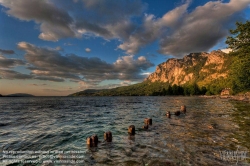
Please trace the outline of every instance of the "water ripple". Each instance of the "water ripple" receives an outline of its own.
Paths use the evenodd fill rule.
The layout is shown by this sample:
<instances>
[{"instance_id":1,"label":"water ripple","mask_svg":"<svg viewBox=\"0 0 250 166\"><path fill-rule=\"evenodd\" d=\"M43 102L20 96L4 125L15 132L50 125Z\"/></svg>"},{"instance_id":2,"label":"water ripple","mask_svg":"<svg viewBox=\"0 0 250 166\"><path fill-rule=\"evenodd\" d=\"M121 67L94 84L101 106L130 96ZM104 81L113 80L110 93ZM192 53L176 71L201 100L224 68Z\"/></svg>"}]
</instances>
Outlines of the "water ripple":
<instances>
[{"instance_id":1,"label":"water ripple","mask_svg":"<svg viewBox=\"0 0 250 166\"><path fill-rule=\"evenodd\" d=\"M219 155L220 150L236 150L239 146L244 150L249 151L249 130L250 122L249 105L228 102L227 100L213 99L208 99L193 97L74 97L38 97L34 98L4 98L0 100L0 148L3 150L59 150L63 151L72 150L84 151L84 165L91 165L168 165L228 165L228 161L222 161ZM187 105L187 115L178 117L173 116L170 120L164 116L167 111L173 112L179 110L182 104ZM88 148L86 145L86 137L97 134L101 143L99 143L98 148ZM142 130L143 119L150 116L153 120L153 125L146 131ZM113 137L113 143L107 143L103 142L103 133L108 130L112 131ZM132 124L136 126L136 135L132 137L127 135L127 127Z\"/></svg>"}]
</instances>

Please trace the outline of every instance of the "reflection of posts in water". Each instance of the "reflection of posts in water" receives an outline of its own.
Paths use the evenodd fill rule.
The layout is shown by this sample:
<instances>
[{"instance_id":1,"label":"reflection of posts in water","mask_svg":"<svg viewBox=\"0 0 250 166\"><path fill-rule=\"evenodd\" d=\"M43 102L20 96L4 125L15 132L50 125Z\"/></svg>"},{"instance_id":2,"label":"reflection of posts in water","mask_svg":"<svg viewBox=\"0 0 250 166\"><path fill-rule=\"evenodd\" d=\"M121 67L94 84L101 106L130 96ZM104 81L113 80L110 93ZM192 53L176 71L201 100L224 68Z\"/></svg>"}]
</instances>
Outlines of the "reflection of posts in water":
<instances>
[{"instance_id":1,"label":"reflection of posts in water","mask_svg":"<svg viewBox=\"0 0 250 166\"><path fill-rule=\"evenodd\" d=\"M135 141L135 136L133 135L129 135L128 138L130 140Z\"/></svg>"},{"instance_id":2,"label":"reflection of posts in water","mask_svg":"<svg viewBox=\"0 0 250 166\"><path fill-rule=\"evenodd\" d=\"M130 125L128 128L128 133L131 135L135 135L135 126L134 125Z\"/></svg>"},{"instance_id":3,"label":"reflection of posts in water","mask_svg":"<svg viewBox=\"0 0 250 166\"><path fill-rule=\"evenodd\" d=\"M152 119L150 118L145 118L144 121L145 124L148 125L152 125Z\"/></svg>"},{"instance_id":4,"label":"reflection of posts in water","mask_svg":"<svg viewBox=\"0 0 250 166\"><path fill-rule=\"evenodd\" d=\"M144 125L142 128L145 130L149 129L148 128L148 125Z\"/></svg>"},{"instance_id":5,"label":"reflection of posts in water","mask_svg":"<svg viewBox=\"0 0 250 166\"><path fill-rule=\"evenodd\" d=\"M176 111L174 114L177 116L181 115L180 114L180 111Z\"/></svg>"}]
</instances>

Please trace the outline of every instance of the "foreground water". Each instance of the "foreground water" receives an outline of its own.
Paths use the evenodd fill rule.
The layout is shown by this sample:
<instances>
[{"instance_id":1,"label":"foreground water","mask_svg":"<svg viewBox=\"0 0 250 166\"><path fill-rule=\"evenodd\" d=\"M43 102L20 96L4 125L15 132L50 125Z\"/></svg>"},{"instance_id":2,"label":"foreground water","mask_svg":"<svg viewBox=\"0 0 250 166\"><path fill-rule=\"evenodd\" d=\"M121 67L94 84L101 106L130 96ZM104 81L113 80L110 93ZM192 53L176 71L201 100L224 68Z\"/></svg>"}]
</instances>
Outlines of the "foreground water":
<instances>
[{"instance_id":1,"label":"foreground water","mask_svg":"<svg viewBox=\"0 0 250 166\"><path fill-rule=\"evenodd\" d=\"M62 162L70 162L74 165L192 165L250 165L250 160L244 157L249 157L250 143L250 103L231 102L225 99L209 99L194 97L78 97L35 97L31 98L0 98L0 165L25 165L25 161L36 161L35 165L70 165ZM103 141L103 132L109 130L113 133L113 143L99 143L97 148L89 148L86 144L86 138L94 134L98 134L99 140ZM164 115L168 111L173 112L178 110L182 104L187 105L187 112L186 116L177 117L173 116L170 120ZM149 127L148 131L142 130L143 119L150 116L153 120L153 125ZM136 135L133 137L129 137L127 131L128 126L133 124L136 128ZM72 157L66 158L66 154ZM243 153L243 157L239 155ZM45 164L47 162L51 164Z\"/></svg>"}]
</instances>

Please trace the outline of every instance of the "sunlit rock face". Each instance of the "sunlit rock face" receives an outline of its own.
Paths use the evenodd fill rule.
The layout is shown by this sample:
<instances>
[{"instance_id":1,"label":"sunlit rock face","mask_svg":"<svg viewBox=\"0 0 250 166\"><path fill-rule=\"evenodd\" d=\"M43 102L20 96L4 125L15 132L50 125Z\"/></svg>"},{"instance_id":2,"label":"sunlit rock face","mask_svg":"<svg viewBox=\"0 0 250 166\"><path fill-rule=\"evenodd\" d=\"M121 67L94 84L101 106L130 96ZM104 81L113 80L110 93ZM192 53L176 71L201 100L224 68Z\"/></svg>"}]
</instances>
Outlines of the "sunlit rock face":
<instances>
[{"instance_id":1,"label":"sunlit rock face","mask_svg":"<svg viewBox=\"0 0 250 166\"><path fill-rule=\"evenodd\" d=\"M180 85L191 82L196 82L200 84L206 84L210 82L215 79L222 77L227 77L228 71L228 67L225 63L227 60L228 55L222 51L218 50L219 51L213 51L210 53L203 52L201 53L191 53L185 56L181 59L172 58L161 64L157 66L156 71L150 75L144 80L154 82L158 81L161 82L168 82L172 85L177 84L175 85Z\"/></svg>"}]
</instances>

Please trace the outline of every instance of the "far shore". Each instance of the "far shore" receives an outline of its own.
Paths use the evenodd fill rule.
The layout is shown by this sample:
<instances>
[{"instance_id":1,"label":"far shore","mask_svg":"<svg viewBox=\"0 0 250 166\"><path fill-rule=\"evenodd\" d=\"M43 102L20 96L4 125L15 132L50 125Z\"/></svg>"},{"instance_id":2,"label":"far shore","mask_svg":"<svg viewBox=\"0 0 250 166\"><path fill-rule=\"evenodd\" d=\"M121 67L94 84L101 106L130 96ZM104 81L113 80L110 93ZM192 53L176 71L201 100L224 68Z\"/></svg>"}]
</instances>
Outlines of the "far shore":
<instances>
[{"instance_id":1,"label":"far shore","mask_svg":"<svg viewBox=\"0 0 250 166\"><path fill-rule=\"evenodd\" d=\"M250 102L250 93L248 92L244 94L230 95L213 95L209 96L205 95L201 96L198 97L209 98L217 98L217 97L221 99L226 99L233 100L237 101Z\"/></svg>"},{"instance_id":2,"label":"far shore","mask_svg":"<svg viewBox=\"0 0 250 166\"><path fill-rule=\"evenodd\" d=\"M247 102L250 103L250 92L246 92L248 93L233 95L197 95L197 97L205 98L210 99L216 99L216 98L232 100L239 101ZM68 96L35 96L27 94L25 95L0 95L0 97L70 97ZM176 95L168 95L171 96L175 96L176 98ZM87 97L91 97L89 96L84 96ZM77 96L80 97L82 96ZM188 97L190 96L185 96ZM195 94L194 96L196 96ZM94 97L93 95L92 97ZM103 97L105 97L104 95Z\"/></svg>"}]
</instances>

